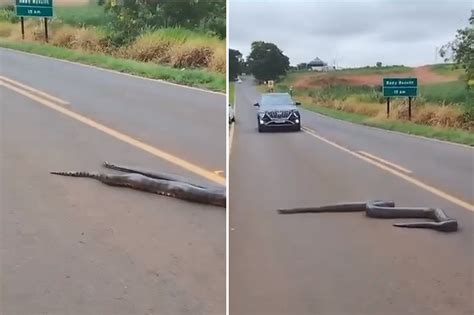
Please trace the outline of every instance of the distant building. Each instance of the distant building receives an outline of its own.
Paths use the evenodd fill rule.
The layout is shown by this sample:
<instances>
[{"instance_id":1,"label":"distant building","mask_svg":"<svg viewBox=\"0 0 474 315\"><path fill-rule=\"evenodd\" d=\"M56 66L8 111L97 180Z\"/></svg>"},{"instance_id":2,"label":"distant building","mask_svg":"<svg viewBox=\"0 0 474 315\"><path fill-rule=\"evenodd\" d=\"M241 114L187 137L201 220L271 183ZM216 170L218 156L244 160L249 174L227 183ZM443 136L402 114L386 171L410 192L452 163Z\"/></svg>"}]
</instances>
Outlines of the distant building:
<instances>
[{"instance_id":1,"label":"distant building","mask_svg":"<svg viewBox=\"0 0 474 315\"><path fill-rule=\"evenodd\" d=\"M323 61L319 58L317 57L311 61L307 64L308 68L314 71L327 71L331 70L331 69L326 62Z\"/></svg>"}]
</instances>

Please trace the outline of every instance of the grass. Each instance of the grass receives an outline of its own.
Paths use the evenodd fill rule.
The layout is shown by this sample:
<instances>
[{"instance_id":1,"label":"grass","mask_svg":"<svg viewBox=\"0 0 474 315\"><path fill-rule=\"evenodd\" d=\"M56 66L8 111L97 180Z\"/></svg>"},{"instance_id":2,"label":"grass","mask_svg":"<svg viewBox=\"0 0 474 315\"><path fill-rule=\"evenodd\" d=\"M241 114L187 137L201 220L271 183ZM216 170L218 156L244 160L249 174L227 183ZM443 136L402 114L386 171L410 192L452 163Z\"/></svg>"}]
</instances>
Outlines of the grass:
<instances>
[{"instance_id":1,"label":"grass","mask_svg":"<svg viewBox=\"0 0 474 315\"><path fill-rule=\"evenodd\" d=\"M78 26L82 27L87 26L100 26L104 24L105 16L104 8L95 4L89 4L91 5L67 6L55 6L55 17L61 20L66 24L73 26Z\"/></svg>"},{"instance_id":2,"label":"grass","mask_svg":"<svg viewBox=\"0 0 474 315\"><path fill-rule=\"evenodd\" d=\"M468 100L468 92L466 88L466 83L461 80L456 81L437 83L421 86L420 85L419 92L420 94L426 101L443 104L466 104Z\"/></svg>"},{"instance_id":3,"label":"grass","mask_svg":"<svg viewBox=\"0 0 474 315\"><path fill-rule=\"evenodd\" d=\"M0 47L8 48L32 53L81 63L132 74L139 75L145 77L164 80L180 84L199 87L221 92L225 92L226 80L224 74L213 73L203 70L181 70L153 63L142 62L126 59L116 58L104 55L92 54L80 51L44 44L25 42L16 42L0 39Z\"/></svg>"},{"instance_id":4,"label":"grass","mask_svg":"<svg viewBox=\"0 0 474 315\"><path fill-rule=\"evenodd\" d=\"M454 64L435 64L430 66L431 70L436 73L442 75L455 75L460 76L464 74L464 69L461 67L457 66Z\"/></svg>"},{"instance_id":5,"label":"grass","mask_svg":"<svg viewBox=\"0 0 474 315\"><path fill-rule=\"evenodd\" d=\"M303 107L309 110L320 113L324 115L338 119L388 130L397 131L409 134L417 135L442 140L474 146L474 133L458 129L448 129L416 124L411 122L391 120L383 121L374 121L371 117L355 113L350 113L330 108L314 105L305 104Z\"/></svg>"},{"instance_id":6,"label":"grass","mask_svg":"<svg viewBox=\"0 0 474 315\"><path fill-rule=\"evenodd\" d=\"M385 66L378 68L380 67L368 67L352 68L337 70L333 73L338 74L375 74L396 73L401 73L408 72L412 70L412 68L404 66L400 66L396 65L398 66Z\"/></svg>"}]
</instances>

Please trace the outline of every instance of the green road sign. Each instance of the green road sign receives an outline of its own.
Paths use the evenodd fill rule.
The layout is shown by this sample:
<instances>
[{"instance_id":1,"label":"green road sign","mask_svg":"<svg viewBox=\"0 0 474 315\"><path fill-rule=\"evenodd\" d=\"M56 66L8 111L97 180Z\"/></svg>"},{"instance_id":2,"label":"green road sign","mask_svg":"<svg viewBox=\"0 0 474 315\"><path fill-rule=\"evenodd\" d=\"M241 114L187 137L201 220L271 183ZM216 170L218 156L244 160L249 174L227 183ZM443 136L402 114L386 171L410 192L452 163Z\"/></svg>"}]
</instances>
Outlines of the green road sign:
<instances>
[{"instance_id":1,"label":"green road sign","mask_svg":"<svg viewBox=\"0 0 474 315\"><path fill-rule=\"evenodd\" d=\"M16 0L16 15L19 16L45 17L53 17L53 0Z\"/></svg>"},{"instance_id":2,"label":"green road sign","mask_svg":"<svg viewBox=\"0 0 474 315\"><path fill-rule=\"evenodd\" d=\"M417 78L383 78L383 97L396 97L398 96L403 97L417 97Z\"/></svg>"}]
</instances>

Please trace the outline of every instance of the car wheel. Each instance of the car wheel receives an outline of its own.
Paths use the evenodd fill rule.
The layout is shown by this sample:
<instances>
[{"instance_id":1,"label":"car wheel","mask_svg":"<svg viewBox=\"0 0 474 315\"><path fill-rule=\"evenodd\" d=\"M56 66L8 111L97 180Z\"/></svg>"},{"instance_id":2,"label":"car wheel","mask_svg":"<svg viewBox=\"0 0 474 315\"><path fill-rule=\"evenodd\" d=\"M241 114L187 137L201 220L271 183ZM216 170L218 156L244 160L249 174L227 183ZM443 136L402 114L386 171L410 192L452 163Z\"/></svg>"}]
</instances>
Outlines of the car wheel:
<instances>
[{"instance_id":1,"label":"car wheel","mask_svg":"<svg viewBox=\"0 0 474 315\"><path fill-rule=\"evenodd\" d=\"M301 125L299 124L294 127L294 131L301 131Z\"/></svg>"},{"instance_id":2,"label":"car wheel","mask_svg":"<svg viewBox=\"0 0 474 315\"><path fill-rule=\"evenodd\" d=\"M262 126L259 122L258 127L258 132L264 132L265 130L264 131L264 126Z\"/></svg>"}]
</instances>

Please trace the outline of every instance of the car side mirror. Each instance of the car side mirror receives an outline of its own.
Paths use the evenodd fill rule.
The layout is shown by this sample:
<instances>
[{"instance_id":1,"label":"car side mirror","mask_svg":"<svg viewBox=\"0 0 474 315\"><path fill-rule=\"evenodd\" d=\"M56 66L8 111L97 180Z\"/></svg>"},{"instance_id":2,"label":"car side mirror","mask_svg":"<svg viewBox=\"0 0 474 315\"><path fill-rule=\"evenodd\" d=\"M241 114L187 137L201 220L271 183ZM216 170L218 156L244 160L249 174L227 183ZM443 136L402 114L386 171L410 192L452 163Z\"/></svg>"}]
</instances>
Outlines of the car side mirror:
<instances>
[{"instance_id":1,"label":"car side mirror","mask_svg":"<svg viewBox=\"0 0 474 315\"><path fill-rule=\"evenodd\" d=\"M296 103L294 104L298 106L302 104L299 102L295 102Z\"/></svg>"},{"instance_id":2,"label":"car side mirror","mask_svg":"<svg viewBox=\"0 0 474 315\"><path fill-rule=\"evenodd\" d=\"M259 103L256 103L252 106L256 106L259 107L260 106Z\"/></svg>"}]
</instances>

